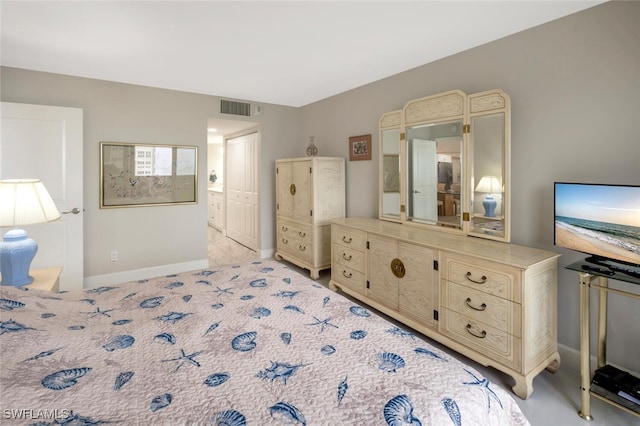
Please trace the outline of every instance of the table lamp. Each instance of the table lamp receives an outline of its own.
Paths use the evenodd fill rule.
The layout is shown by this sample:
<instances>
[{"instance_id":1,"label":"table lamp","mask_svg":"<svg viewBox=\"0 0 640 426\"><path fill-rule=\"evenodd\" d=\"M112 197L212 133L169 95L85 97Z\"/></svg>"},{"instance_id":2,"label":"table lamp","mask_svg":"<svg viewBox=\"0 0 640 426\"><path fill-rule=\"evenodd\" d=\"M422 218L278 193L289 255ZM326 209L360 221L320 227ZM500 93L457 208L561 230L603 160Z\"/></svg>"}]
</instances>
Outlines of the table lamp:
<instances>
[{"instance_id":1,"label":"table lamp","mask_svg":"<svg viewBox=\"0 0 640 426\"><path fill-rule=\"evenodd\" d=\"M483 176L480 181L475 190L477 192L487 193L488 194L485 198L482 203L485 210L485 217L495 217L495 210L497 203L493 198L493 193L501 193L502 189L498 179L494 176Z\"/></svg>"},{"instance_id":2,"label":"table lamp","mask_svg":"<svg viewBox=\"0 0 640 426\"><path fill-rule=\"evenodd\" d=\"M0 227L14 227L4 235L0 247L0 270L2 277L0 285L19 286L30 284L33 280L29 275L29 269L38 247L35 241L27 237L26 231L16 227L27 225L49 222L60 218L60 214L54 202L41 181L36 179L12 179L8 180L0 180Z\"/></svg>"}]
</instances>

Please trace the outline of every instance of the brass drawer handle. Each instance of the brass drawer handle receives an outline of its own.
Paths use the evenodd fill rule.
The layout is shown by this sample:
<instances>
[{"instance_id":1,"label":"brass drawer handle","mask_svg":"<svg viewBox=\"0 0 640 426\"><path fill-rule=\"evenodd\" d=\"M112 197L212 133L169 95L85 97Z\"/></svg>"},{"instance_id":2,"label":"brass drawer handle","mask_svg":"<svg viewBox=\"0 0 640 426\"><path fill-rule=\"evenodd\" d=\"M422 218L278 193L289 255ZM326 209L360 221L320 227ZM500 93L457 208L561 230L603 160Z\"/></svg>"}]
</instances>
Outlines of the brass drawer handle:
<instances>
[{"instance_id":1,"label":"brass drawer handle","mask_svg":"<svg viewBox=\"0 0 640 426\"><path fill-rule=\"evenodd\" d=\"M299 245L299 249L300 251L304 251L306 250L306 246Z\"/></svg>"},{"instance_id":2,"label":"brass drawer handle","mask_svg":"<svg viewBox=\"0 0 640 426\"><path fill-rule=\"evenodd\" d=\"M405 267L403 263L400 259L394 258L392 261L390 266L393 274L398 278L403 278L406 272L406 271Z\"/></svg>"},{"instance_id":3,"label":"brass drawer handle","mask_svg":"<svg viewBox=\"0 0 640 426\"><path fill-rule=\"evenodd\" d=\"M350 278L352 277L352 273L348 273L347 275L347 273L344 269L342 272L342 273L345 278Z\"/></svg>"},{"instance_id":4,"label":"brass drawer handle","mask_svg":"<svg viewBox=\"0 0 640 426\"><path fill-rule=\"evenodd\" d=\"M306 235L306 233L301 231L300 230L299 235L300 237L304 238Z\"/></svg>"},{"instance_id":5,"label":"brass drawer handle","mask_svg":"<svg viewBox=\"0 0 640 426\"><path fill-rule=\"evenodd\" d=\"M292 183L290 186L290 193L293 197L296 193L296 188L295 184Z\"/></svg>"},{"instance_id":6,"label":"brass drawer handle","mask_svg":"<svg viewBox=\"0 0 640 426\"><path fill-rule=\"evenodd\" d=\"M469 270L466 274L466 279L474 283L479 284L483 284L487 282L487 278L484 274L481 278L481 281L477 281L471 278L472 273Z\"/></svg>"},{"instance_id":7,"label":"brass drawer handle","mask_svg":"<svg viewBox=\"0 0 640 426\"><path fill-rule=\"evenodd\" d=\"M347 261L353 260L352 259L352 255L346 256L346 253L343 252L342 255L343 259Z\"/></svg>"},{"instance_id":8,"label":"brass drawer handle","mask_svg":"<svg viewBox=\"0 0 640 426\"><path fill-rule=\"evenodd\" d=\"M477 311L483 311L486 309L487 305L484 303L479 307L473 306L471 303L471 299L467 297L466 302L467 306Z\"/></svg>"},{"instance_id":9,"label":"brass drawer handle","mask_svg":"<svg viewBox=\"0 0 640 426\"><path fill-rule=\"evenodd\" d=\"M347 237L345 236L342 237L343 242L348 243L346 244L350 244L352 242L352 238L350 237L347 241Z\"/></svg>"},{"instance_id":10,"label":"brass drawer handle","mask_svg":"<svg viewBox=\"0 0 640 426\"><path fill-rule=\"evenodd\" d=\"M467 324L466 329L468 332L469 333L475 337L480 338L485 338L487 334L488 333L484 330L479 334L472 330L472 328L471 324Z\"/></svg>"},{"instance_id":11,"label":"brass drawer handle","mask_svg":"<svg viewBox=\"0 0 640 426\"><path fill-rule=\"evenodd\" d=\"M288 244L288 240L284 238L282 238L282 243L284 244Z\"/></svg>"},{"instance_id":12,"label":"brass drawer handle","mask_svg":"<svg viewBox=\"0 0 640 426\"><path fill-rule=\"evenodd\" d=\"M283 232L287 232L288 231L288 227L284 226L281 227L283 228L281 228Z\"/></svg>"}]
</instances>

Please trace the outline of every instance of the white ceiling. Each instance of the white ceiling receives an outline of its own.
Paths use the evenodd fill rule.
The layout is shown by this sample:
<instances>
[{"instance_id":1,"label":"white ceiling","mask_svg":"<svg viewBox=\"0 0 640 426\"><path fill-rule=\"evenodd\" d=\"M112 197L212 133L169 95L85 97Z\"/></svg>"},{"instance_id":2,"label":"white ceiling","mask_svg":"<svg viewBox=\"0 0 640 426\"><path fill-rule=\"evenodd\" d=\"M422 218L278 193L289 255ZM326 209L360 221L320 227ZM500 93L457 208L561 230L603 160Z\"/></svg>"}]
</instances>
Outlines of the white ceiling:
<instances>
[{"instance_id":1,"label":"white ceiling","mask_svg":"<svg viewBox=\"0 0 640 426\"><path fill-rule=\"evenodd\" d=\"M192 2L176 1L50 1L38 2L1 0L1 65L7 66L220 96L226 98L298 107L302 106L593 6L604 1L411 1L407 2L375 1L196 1Z\"/></svg>"}]
</instances>

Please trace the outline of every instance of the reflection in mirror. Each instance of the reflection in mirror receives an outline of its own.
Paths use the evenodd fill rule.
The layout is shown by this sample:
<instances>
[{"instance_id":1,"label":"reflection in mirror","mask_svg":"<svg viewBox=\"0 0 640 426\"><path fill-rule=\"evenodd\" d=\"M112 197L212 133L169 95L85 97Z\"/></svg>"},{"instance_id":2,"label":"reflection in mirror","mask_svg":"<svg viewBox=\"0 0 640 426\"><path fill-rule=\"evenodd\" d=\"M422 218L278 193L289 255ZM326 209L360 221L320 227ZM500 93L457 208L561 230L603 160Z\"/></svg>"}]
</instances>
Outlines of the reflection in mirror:
<instances>
[{"instance_id":1,"label":"reflection in mirror","mask_svg":"<svg viewBox=\"0 0 640 426\"><path fill-rule=\"evenodd\" d=\"M400 128L385 130L382 133L382 153L383 157L382 184L383 189L382 200L382 215L389 217L400 219L401 192L400 175Z\"/></svg>"},{"instance_id":2,"label":"reflection in mirror","mask_svg":"<svg viewBox=\"0 0 640 426\"><path fill-rule=\"evenodd\" d=\"M472 226L474 232L499 236L504 236L505 219L504 214L504 175L505 153L504 148L505 130L504 113L475 117L471 121L473 131L474 183L471 203L472 207Z\"/></svg>"},{"instance_id":3,"label":"reflection in mirror","mask_svg":"<svg viewBox=\"0 0 640 426\"><path fill-rule=\"evenodd\" d=\"M461 228L461 208L460 210L462 171L462 150L463 132L462 119L452 122L422 125L415 126L407 129L408 168L407 197L407 220L422 223L428 223Z\"/></svg>"}]
</instances>

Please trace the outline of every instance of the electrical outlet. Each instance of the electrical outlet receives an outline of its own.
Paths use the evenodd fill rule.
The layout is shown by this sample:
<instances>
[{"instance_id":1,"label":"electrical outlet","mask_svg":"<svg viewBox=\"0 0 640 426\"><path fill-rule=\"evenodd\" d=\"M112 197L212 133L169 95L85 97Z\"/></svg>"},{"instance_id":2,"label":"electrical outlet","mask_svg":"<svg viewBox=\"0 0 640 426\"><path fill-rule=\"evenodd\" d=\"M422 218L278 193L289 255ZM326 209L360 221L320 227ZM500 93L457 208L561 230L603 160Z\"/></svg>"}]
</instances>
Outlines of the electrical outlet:
<instances>
[{"instance_id":1,"label":"electrical outlet","mask_svg":"<svg viewBox=\"0 0 640 426\"><path fill-rule=\"evenodd\" d=\"M118 252L116 251L112 251L111 254L111 261L114 262L118 261Z\"/></svg>"}]
</instances>

